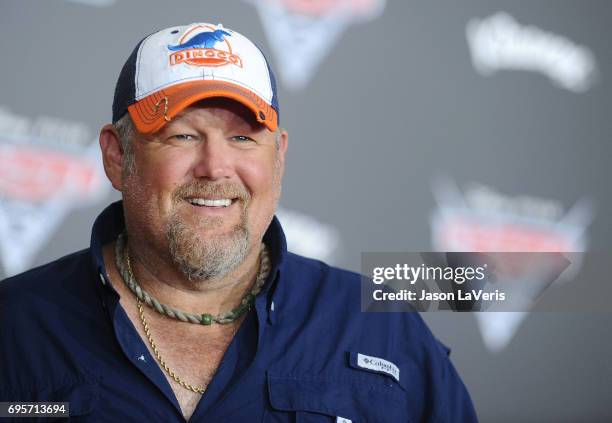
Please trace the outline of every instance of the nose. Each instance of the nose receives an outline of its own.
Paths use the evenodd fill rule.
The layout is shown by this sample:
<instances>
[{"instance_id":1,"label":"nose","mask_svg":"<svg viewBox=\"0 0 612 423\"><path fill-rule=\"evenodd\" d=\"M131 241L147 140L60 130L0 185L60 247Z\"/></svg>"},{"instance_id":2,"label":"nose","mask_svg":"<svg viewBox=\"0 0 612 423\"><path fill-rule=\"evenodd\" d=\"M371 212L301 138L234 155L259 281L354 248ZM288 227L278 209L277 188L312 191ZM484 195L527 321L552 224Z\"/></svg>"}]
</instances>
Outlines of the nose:
<instances>
[{"instance_id":1,"label":"nose","mask_svg":"<svg viewBox=\"0 0 612 423\"><path fill-rule=\"evenodd\" d=\"M209 135L202 143L201 148L198 149L196 163L194 170L194 177L215 180L231 177L232 163L231 150L228 146L227 142L222 135Z\"/></svg>"}]
</instances>

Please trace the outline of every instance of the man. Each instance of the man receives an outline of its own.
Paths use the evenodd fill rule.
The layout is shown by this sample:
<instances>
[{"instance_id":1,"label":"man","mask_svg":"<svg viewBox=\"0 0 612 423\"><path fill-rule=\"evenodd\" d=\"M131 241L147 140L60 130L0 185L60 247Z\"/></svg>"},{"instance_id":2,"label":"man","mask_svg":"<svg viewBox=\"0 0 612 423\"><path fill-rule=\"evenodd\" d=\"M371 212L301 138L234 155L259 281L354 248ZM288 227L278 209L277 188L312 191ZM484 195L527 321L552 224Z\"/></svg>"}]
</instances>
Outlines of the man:
<instances>
[{"instance_id":1,"label":"man","mask_svg":"<svg viewBox=\"0 0 612 423\"><path fill-rule=\"evenodd\" d=\"M431 334L417 313L361 313L359 275L287 252L282 227L274 215L280 194L289 134L278 126L279 110L273 74L260 50L244 36L223 26L202 23L164 29L145 38L136 47L119 74L113 105L113 123L101 128L100 142L106 174L114 187L122 193L122 200L105 209L93 225L91 247L0 283L0 401L68 401L71 416L82 416L85 421L329 422L474 421L476 417L468 394L448 358L448 352Z\"/></svg>"}]
</instances>

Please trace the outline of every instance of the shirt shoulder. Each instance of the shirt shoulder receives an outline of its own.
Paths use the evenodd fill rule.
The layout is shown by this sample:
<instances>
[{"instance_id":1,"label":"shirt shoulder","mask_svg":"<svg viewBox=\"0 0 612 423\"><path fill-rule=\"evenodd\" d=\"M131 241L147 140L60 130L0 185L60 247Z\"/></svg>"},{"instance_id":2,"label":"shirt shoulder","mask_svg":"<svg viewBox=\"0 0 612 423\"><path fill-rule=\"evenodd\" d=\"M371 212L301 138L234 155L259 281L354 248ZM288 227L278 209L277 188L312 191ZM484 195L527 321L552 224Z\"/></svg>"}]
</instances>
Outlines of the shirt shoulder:
<instances>
[{"instance_id":1,"label":"shirt shoulder","mask_svg":"<svg viewBox=\"0 0 612 423\"><path fill-rule=\"evenodd\" d=\"M78 287L80 281L84 284L86 279L90 279L92 271L89 248L67 255L49 263L39 266L27 271L0 281L0 316L10 311L11 313L21 310L19 314L32 309L45 308L44 304L55 298L62 292L70 291L74 292L74 288ZM16 314L11 314L13 321Z\"/></svg>"},{"instance_id":2,"label":"shirt shoulder","mask_svg":"<svg viewBox=\"0 0 612 423\"><path fill-rule=\"evenodd\" d=\"M291 277L297 277L301 280L306 281L309 285L316 286L323 284L332 285L328 288L348 290L359 289L362 276L358 273L330 265L320 260L311 258L288 252L286 258L286 262L285 269Z\"/></svg>"},{"instance_id":3,"label":"shirt shoulder","mask_svg":"<svg viewBox=\"0 0 612 423\"><path fill-rule=\"evenodd\" d=\"M373 334L388 334L391 338L400 333L405 342L413 347L420 344L426 349L433 349L436 354L441 353L447 356L447 351L432 335L429 329L418 312L369 312L362 308L362 282L367 281L364 276L356 272L329 265L322 261L289 253L286 261L284 282L289 295L283 296L294 304L293 311L306 310L310 313L317 312L323 315L332 314L334 319L342 319L345 325L359 327Z\"/></svg>"}]
</instances>

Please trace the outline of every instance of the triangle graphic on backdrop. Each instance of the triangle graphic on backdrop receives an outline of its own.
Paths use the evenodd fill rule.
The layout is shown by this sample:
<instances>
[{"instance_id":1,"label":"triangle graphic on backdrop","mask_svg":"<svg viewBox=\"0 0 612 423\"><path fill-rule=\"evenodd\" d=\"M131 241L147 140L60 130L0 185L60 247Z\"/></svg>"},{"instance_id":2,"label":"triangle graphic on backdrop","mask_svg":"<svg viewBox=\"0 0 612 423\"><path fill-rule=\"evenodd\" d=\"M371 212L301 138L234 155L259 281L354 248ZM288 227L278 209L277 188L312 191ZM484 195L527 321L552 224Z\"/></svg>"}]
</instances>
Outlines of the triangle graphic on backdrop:
<instances>
[{"instance_id":1,"label":"triangle graphic on backdrop","mask_svg":"<svg viewBox=\"0 0 612 423\"><path fill-rule=\"evenodd\" d=\"M475 318L483 340L483 342L488 349L493 352L499 352L507 347L517 332L522 322L526 319L529 314L528 312L490 312L474 313Z\"/></svg>"},{"instance_id":2,"label":"triangle graphic on backdrop","mask_svg":"<svg viewBox=\"0 0 612 423\"><path fill-rule=\"evenodd\" d=\"M507 204L518 205L521 198L502 197L487 188L478 190L488 195L479 197L478 207L469 204L465 196L454 182L446 179L439 179L434 181L433 191L438 207L432 214L431 219L432 240L434 251L525 251L516 245L517 239L509 241L495 235L490 229L523 225L525 229L530 229L539 234L547 234L554 239L563 239L568 247L566 253L586 251L587 237L586 230L593 218L592 205L586 201L578 202L558 220L534 216L523 216L514 212L501 211L487 205L491 201L483 201L492 198L504 198ZM531 308L526 305L514 304L515 309L525 311L507 312L480 312L474 313L479 330L485 345L491 352L500 352L509 345L523 322L529 315ZM485 244L489 243L492 248L475 248L471 240L463 235L454 235L462 232L452 230L465 220L478 223L487 227L488 239ZM574 257L570 266L560 279L560 282L571 280L578 272L582 264L582 258ZM529 197L529 201L544 210L547 200Z\"/></svg>"},{"instance_id":3,"label":"triangle graphic on backdrop","mask_svg":"<svg viewBox=\"0 0 612 423\"><path fill-rule=\"evenodd\" d=\"M316 7L316 13L308 13L304 2L287 0L250 0L256 7L259 14L267 37L277 60L282 81L290 89L297 90L302 89L310 82L324 58L328 55L335 46L338 39L345 29L353 22L373 19L381 14L384 8L385 0L336 0L316 1L312 2L311 9ZM323 2L326 10L322 11L321 6Z\"/></svg>"},{"instance_id":4,"label":"triangle graphic on backdrop","mask_svg":"<svg viewBox=\"0 0 612 423\"><path fill-rule=\"evenodd\" d=\"M45 245L59 224L64 218L68 208L59 201L52 201L45 204L37 205L30 204L20 201L3 198L0 202L0 256L5 274L9 276L22 272L28 268L43 245Z\"/></svg>"},{"instance_id":5,"label":"triangle graphic on backdrop","mask_svg":"<svg viewBox=\"0 0 612 423\"><path fill-rule=\"evenodd\" d=\"M0 196L0 262L6 277L25 271L30 267L37 255L47 243L57 228L69 213L75 208L88 206L104 197L110 187L105 181L98 145L94 142L80 154L74 155L73 160L80 168L84 166L91 166L92 178L78 190L75 186L75 177L65 177L65 183L56 194L41 201L28 201L27 199L15 198L6 195ZM9 184L13 175L2 175L5 179L0 182ZM7 152L11 146L5 146L0 155Z\"/></svg>"},{"instance_id":6,"label":"triangle graphic on backdrop","mask_svg":"<svg viewBox=\"0 0 612 423\"><path fill-rule=\"evenodd\" d=\"M558 279L561 283L572 280L582 266L582 255L572 253L586 251L586 228L593 219L593 212L590 203L582 201L573 206L557 224L553 225L552 231L566 238L571 246L566 253L572 254L572 263L565 273ZM484 343L491 352L499 352L508 346L518 331L522 323L529 315L529 311L517 312L495 312L475 313L476 320Z\"/></svg>"}]
</instances>

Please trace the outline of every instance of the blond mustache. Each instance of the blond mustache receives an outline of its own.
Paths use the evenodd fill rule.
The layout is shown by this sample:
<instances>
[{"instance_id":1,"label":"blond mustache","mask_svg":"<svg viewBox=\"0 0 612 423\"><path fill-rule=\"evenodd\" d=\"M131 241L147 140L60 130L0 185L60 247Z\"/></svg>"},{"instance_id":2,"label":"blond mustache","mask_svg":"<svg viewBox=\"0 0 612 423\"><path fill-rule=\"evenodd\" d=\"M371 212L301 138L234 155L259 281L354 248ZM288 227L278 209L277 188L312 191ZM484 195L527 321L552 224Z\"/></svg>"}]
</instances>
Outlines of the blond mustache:
<instances>
[{"instance_id":1,"label":"blond mustache","mask_svg":"<svg viewBox=\"0 0 612 423\"><path fill-rule=\"evenodd\" d=\"M197 181L199 182L192 182L177 188L173 195L173 199L176 201L182 200L186 198L201 197L210 197L235 198L246 201L250 200L250 194L244 187L233 183L214 183Z\"/></svg>"}]
</instances>

